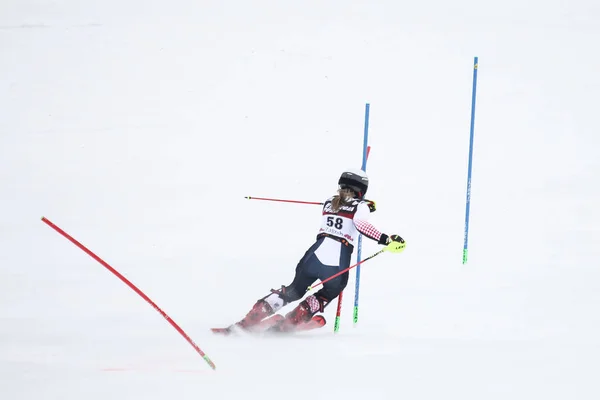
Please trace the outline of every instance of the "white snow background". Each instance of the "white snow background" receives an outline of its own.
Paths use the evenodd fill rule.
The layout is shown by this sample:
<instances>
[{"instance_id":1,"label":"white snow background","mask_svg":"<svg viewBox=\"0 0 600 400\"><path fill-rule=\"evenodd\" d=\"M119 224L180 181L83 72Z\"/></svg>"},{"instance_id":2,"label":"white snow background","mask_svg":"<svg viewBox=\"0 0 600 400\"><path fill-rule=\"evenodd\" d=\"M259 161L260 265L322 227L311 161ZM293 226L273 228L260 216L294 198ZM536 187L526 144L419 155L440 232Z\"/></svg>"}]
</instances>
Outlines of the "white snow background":
<instances>
[{"instance_id":1,"label":"white snow background","mask_svg":"<svg viewBox=\"0 0 600 400\"><path fill-rule=\"evenodd\" d=\"M600 86L600 4L596 1L379 1L3 0L0 11L0 399L42 399L387 399L534 400L600 398L600 210L600 147L598 113ZM383 232L401 234L408 242L404 254L382 254L362 267L359 323L353 327L354 271L346 291L340 333L333 335L335 303L325 311L329 324L321 330L283 338L226 338L212 335L208 328L236 322L270 289L291 282L296 264L315 238L320 220L319 206L245 200L248 195L321 202L336 190L338 175L347 167L360 167L365 103L371 103L368 198L378 202L373 221ZM217 364L214 372L158 313L106 269L39 220L45 215L121 272L167 312ZM462 264L473 57L479 58L468 264ZM366 239L363 258L380 247Z\"/></svg>"}]
</instances>

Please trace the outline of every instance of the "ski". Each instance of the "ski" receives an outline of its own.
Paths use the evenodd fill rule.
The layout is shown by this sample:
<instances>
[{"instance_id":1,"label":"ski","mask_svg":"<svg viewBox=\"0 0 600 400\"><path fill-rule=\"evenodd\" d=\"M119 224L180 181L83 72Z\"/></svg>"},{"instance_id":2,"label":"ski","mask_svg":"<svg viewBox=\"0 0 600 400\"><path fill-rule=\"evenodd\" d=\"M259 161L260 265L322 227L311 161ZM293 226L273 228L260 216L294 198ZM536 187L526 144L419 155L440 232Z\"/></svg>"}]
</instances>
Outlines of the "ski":
<instances>
[{"instance_id":1,"label":"ski","mask_svg":"<svg viewBox=\"0 0 600 400\"><path fill-rule=\"evenodd\" d=\"M326 320L323 316L319 315L320 316L313 316L309 321L295 325L285 325L285 321L281 320L274 324L263 332L270 334L279 335L287 335L299 332L307 331L320 328L326 324Z\"/></svg>"},{"instance_id":2,"label":"ski","mask_svg":"<svg viewBox=\"0 0 600 400\"><path fill-rule=\"evenodd\" d=\"M298 325L295 331L306 331L316 329L323 327L326 323L326 321L324 317L320 315L316 315L318 316L313 316L311 320L303 324Z\"/></svg>"},{"instance_id":3,"label":"ski","mask_svg":"<svg viewBox=\"0 0 600 400\"><path fill-rule=\"evenodd\" d=\"M235 325L235 324L228 327L222 328L211 328L211 331L216 334L220 334L227 335L232 334L237 332L235 331L241 331L247 333L258 333L266 330L273 326L284 319L284 316L278 314L274 314L248 329L243 329Z\"/></svg>"},{"instance_id":4,"label":"ski","mask_svg":"<svg viewBox=\"0 0 600 400\"><path fill-rule=\"evenodd\" d=\"M287 331L281 331L276 329L277 325L283 323L284 319L284 316L279 314L274 314L274 315L260 322L249 329L244 330L233 325L225 328L211 328L211 331L216 334L227 335L235 334L239 331L244 333L255 334L273 333L274 334L291 334L291 333L307 331L320 328L327 324L325 319L322 315L313 316L311 320L305 323L297 325L293 330Z\"/></svg>"}]
</instances>

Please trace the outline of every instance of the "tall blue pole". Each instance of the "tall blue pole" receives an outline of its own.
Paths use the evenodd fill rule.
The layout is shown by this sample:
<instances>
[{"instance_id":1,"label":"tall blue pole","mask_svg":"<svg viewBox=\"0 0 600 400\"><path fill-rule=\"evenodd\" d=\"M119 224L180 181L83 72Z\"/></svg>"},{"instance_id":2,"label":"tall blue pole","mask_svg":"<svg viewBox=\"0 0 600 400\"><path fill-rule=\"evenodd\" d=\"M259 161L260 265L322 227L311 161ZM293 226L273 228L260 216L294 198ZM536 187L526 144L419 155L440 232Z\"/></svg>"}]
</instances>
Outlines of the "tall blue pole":
<instances>
[{"instance_id":1,"label":"tall blue pole","mask_svg":"<svg viewBox=\"0 0 600 400\"><path fill-rule=\"evenodd\" d=\"M367 103L365 109L364 136L363 145L362 170L366 172L366 167L368 155L368 137L369 117L370 105L371 104ZM360 287L360 264L356 268L355 296L353 320L355 325L358 321L359 289ZM362 235L359 235L358 239L357 252L357 262L361 262L362 242Z\"/></svg>"},{"instance_id":2,"label":"tall blue pole","mask_svg":"<svg viewBox=\"0 0 600 400\"><path fill-rule=\"evenodd\" d=\"M476 96L477 77L478 67L478 57L474 57L473 82L472 95L471 112L470 137L468 167L467 187L466 194L466 209L465 224L464 237L463 260L463 264L467 263L468 251L468 244L469 222L470 211L471 189L472 163L473 151L474 131Z\"/></svg>"}]
</instances>

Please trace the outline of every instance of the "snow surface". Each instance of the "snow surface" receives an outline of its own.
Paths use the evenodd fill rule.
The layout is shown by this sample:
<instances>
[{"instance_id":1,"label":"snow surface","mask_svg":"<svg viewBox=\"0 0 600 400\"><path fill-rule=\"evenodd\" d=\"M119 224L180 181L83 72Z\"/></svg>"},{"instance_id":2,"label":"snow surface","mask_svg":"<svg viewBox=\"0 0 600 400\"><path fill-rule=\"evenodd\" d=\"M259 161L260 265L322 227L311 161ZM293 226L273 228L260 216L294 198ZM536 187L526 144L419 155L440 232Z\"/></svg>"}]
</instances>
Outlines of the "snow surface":
<instances>
[{"instance_id":1,"label":"snow surface","mask_svg":"<svg viewBox=\"0 0 600 400\"><path fill-rule=\"evenodd\" d=\"M599 399L600 345L600 147L598 113L600 86L600 7L598 1L358 1L24 0L4 0L0 6L0 222L0 398L5 399L447 399ZM333 335L334 304L325 313L330 323L323 330L286 338L224 338L211 335L209 328L237 321L269 289L290 282L297 261L312 242L319 222L319 207L245 200L244 195L321 201L334 192L338 175L346 167L360 167L365 103L371 103L369 194L379 207L372 221L385 232L401 234L408 242L403 255L384 254L366 263L362 270L359 324L352 327L353 273L346 293L340 334ZM158 313L103 267L39 220L43 214L123 273L165 310L218 365L214 372ZM468 264L461 264L473 57L480 60ZM364 257L379 247L366 240Z\"/></svg>"}]
</instances>

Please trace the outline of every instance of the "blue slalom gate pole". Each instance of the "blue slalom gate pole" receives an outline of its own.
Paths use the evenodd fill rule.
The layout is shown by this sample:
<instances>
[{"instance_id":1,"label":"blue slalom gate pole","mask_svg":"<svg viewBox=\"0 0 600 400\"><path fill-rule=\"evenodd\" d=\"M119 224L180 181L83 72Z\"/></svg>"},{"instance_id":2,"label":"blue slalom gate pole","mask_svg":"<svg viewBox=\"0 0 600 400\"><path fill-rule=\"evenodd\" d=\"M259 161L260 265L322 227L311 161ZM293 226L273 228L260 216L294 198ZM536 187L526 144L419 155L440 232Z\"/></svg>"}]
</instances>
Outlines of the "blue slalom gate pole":
<instances>
[{"instance_id":1,"label":"blue slalom gate pole","mask_svg":"<svg viewBox=\"0 0 600 400\"><path fill-rule=\"evenodd\" d=\"M470 131L470 141L469 148L468 169L467 183L466 198L466 209L465 222L464 237L463 260L463 264L467 263L468 253L468 244L469 222L470 211L471 189L472 163L473 152L474 132L475 111L476 99L477 74L478 70L478 57L474 57L473 81L472 94L471 114Z\"/></svg>"},{"instance_id":2,"label":"blue slalom gate pole","mask_svg":"<svg viewBox=\"0 0 600 400\"><path fill-rule=\"evenodd\" d=\"M359 232L357 248L358 249L357 254L356 284L355 297L355 302L353 314L353 320L356 324L358 320L359 283L360 279L360 266L361 258L362 236ZM366 163L368 159L370 148L368 145L368 132L369 110L370 106L368 102L366 105L363 150L363 160L361 169L366 172ZM334 327L334 333L338 333L341 319L341 312L343 297L343 291L338 297L338 302Z\"/></svg>"},{"instance_id":3,"label":"blue slalom gate pole","mask_svg":"<svg viewBox=\"0 0 600 400\"><path fill-rule=\"evenodd\" d=\"M364 135L363 146L362 167L361 169L366 172L366 166L369 152L368 141L369 115L370 109L370 105L371 104L367 103L365 109ZM354 325L358 322L359 291L360 285L360 271L361 267L359 264L356 268L355 295L353 318ZM357 252L357 262L361 262L362 242L362 235L359 235L358 239Z\"/></svg>"}]
</instances>

